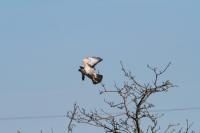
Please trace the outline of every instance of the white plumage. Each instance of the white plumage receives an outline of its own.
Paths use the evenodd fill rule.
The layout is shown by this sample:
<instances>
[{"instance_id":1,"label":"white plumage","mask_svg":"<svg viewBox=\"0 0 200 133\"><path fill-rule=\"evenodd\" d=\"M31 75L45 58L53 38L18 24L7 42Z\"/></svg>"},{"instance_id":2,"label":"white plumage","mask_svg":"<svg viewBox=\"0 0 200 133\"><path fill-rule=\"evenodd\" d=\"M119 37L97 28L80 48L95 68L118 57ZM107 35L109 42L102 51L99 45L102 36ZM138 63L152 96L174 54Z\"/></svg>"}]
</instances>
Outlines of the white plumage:
<instances>
[{"instance_id":1,"label":"white plumage","mask_svg":"<svg viewBox=\"0 0 200 133\"><path fill-rule=\"evenodd\" d=\"M95 84L100 83L103 77L102 75L98 74L97 74L95 70L96 70L95 67L98 63L102 61L103 59L99 57L87 57L83 59L83 63L84 67L80 66L80 69L79 70L82 74L82 80L84 80L85 76L85 75L92 80L93 84Z\"/></svg>"}]
</instances>

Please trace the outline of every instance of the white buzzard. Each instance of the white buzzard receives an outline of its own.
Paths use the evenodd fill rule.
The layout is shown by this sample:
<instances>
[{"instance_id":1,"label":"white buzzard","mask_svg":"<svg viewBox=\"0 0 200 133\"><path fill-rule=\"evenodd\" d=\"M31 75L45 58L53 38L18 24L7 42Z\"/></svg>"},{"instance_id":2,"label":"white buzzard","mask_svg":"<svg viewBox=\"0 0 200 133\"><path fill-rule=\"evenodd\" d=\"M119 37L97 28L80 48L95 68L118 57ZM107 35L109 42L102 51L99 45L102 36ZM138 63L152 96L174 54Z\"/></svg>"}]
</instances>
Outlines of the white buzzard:
<instances>
[{"instance_id":1,"label":"white buzzard","mask_svg":"<svg viewBox=\"0 0 200 133\"><path fill-rule=\"evenodd\" d=\"M96 70L95 67L98 63L102 61L103 59L99 57L87 57L83 59L83 63L84 67L80 66L79 72L80 71L82 75L82 80L86 79L85 78L85 76L86 76L92 80L93 84L97 84L101 82L103 77L103 75L97 74L95 70Z\"/></svg>"}]
</instances>

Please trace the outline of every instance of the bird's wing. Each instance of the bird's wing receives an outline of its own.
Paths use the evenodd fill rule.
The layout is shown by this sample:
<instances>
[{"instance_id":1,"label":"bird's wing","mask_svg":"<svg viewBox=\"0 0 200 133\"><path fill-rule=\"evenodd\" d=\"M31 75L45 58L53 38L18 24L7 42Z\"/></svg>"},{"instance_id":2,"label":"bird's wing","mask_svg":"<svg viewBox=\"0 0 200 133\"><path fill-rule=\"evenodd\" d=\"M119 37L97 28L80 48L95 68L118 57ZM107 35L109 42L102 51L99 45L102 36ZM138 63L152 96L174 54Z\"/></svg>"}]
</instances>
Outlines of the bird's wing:
<instances>
[{"instance_id":1,"label":"bird's wing","mask_svg":"<svg viewBox=\"0 0 200 133\"><path fill-rule=\"evenodd\" d=\"M82 80L86 79L85 78L85 76L82 72Z\"/></svg>"},{"instance_id":2,"label":"bird's wing","mask_svg":"<svg viewBox=\"0 0 200 133\"><path fill-rule=\"evenodd\" d=\"M80 71L81 72L82 80L86 79L85 78L85 74L84 67L80 66L79 72Z\"/></svg>"},{"instance_id":3,"label":"bird's wing","mask_svg":"<svg viewBox=\"0 0 200 133\"><path fill-rule=\"evenodd\" d=\"M92 66L90 67L96 67L94 66L103 60L103 59L99 57L88 57L89 63L88 61L88 65Z\"/></svg>"}]
</instances>

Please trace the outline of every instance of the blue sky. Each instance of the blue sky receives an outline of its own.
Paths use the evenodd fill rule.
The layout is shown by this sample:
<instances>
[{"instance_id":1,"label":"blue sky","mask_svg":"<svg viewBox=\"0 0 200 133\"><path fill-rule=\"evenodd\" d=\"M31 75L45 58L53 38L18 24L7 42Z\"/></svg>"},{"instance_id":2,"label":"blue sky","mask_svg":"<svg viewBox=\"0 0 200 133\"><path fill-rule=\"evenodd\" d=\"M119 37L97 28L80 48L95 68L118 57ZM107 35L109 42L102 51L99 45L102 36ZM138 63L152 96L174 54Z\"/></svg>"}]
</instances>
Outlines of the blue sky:
<instances>
[{"instance_id":1,"label":"blue sky","mask_svg":"<svg viewBox=\"0 0 200 133\"><path fill-rule=\"evenodd\" d=\"M146 67L147 64L158 67L162 67L171 61L172 65L163 77L165 79L169 79L179 86L164 94L160 94L151 99L156 105L156 109L165 108L169 108L200 107L199 102L200 63L198 59L200 55L199 51L200 47L200 30L199 1L175 0L162 1L158 0L145 0L141 1L131 0L87 0L83 1L79 0L70 1L66 0L31 0L27 1L23 0L8 0L0 2L0 104L1 108L0 113L0 117L32 116L49 115L62 115L73 108L72 106L75 101L82 106L90 109L98 107L97 105L105 105L102 103L103 97L98 96L98 91L99 85L95 86L88 80L82 83L80 75L77 70L82 60L86 56L100 56L105 60L97 67L104 76L103 83L110 88L116 83L123 84L123 76L120 70L120 59L124 62L125 66L133 72L140 81L147 82L151 81L153 75ZM42 129L46 132L50 132L50 128L54 128L55 133L65 133L67 121L64 117L59 119L13 120L6 121L0 120L0 126L1 132L16 132L17 128L25 132L33 133L38 132ZM195 130L199 130L199 111L189 110L191 111L173 112L166 112L164 117L161 120L161 127L171 122L179 122L183 123L186 118L193 122ZM98 130L89 127L78 126L74 132L102 132Z\"/></svg>"}]
</instances>

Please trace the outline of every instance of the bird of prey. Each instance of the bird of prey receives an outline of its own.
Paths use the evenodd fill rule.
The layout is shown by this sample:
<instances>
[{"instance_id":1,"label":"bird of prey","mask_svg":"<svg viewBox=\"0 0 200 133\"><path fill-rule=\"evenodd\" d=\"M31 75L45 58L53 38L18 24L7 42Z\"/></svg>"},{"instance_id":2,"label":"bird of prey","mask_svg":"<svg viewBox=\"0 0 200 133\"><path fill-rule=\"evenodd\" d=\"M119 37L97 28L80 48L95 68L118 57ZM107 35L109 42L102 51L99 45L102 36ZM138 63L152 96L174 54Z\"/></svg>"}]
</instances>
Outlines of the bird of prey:
<instances>
[{"instance_id":1,"label":"bird of prey","mask_svg":"<svg viewBox=\"0 0 200 133\"><path fill-rule=\"evenodd\" d=\"M92 80L93 84L97 84L101 82L103 77L104 76L98 73L96 73L96 71L95 67L98 63L102 61L103 59L99 57L87 57L83 59L83 65L85 66L80 66L79 71L81 72L82 76L82 80L86 79L85 78L85 76L86 76Z\"/></svg>"}]
</instances>

